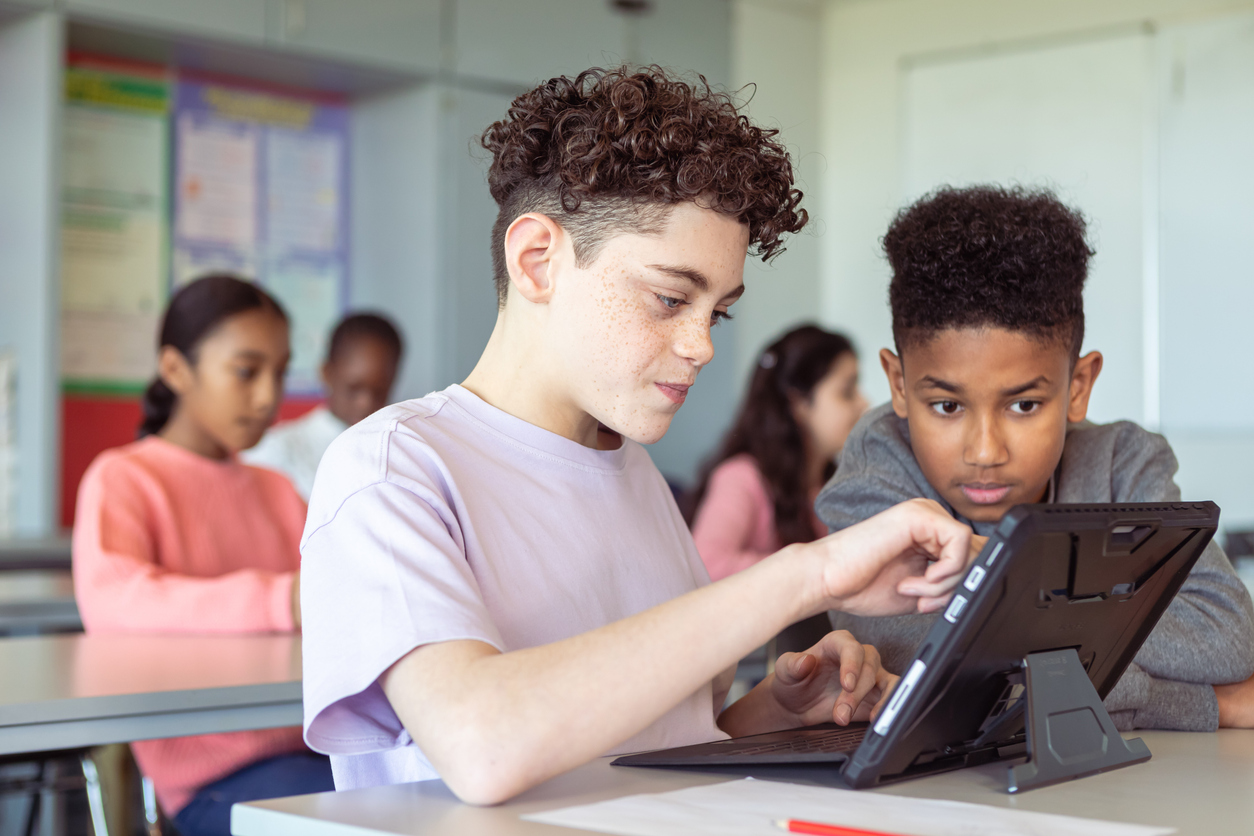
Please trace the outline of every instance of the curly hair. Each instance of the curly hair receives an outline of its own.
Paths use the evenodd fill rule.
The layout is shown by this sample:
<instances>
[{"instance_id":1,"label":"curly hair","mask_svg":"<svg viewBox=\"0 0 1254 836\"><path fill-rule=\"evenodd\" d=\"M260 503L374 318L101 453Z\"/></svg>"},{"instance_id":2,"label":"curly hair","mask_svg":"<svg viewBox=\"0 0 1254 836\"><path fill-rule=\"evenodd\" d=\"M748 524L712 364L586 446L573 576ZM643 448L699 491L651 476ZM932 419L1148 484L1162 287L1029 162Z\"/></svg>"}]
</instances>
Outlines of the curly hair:
<instances>
[{"instance_id":1,"label":"curly hair","mask_svg":"<svg viewBox=\"0 0 1254 836\"><path fill-rule=\"evenodd\" d=\"M595 259L608 236L627 230L653 235L661 231L673 206L689 200L738 219L749 227L751 253L768 260L783 251L782 235L800 230L807 221L800 190L793 188L792 163L775 130L757 127L738 111L729 94L713 91L703 77L694 85L670 77L662 68L654 66L640 70L591 68L572 79L564 76L551 79L512 101L507 118L486 128L479 141L494 156L488 174L489 188L501 211L491 233L498 303L503 307L509 282L504 256L504 233L516 217L532 211L549 215L571 235L577 263L583 267Z\"/></svg>"},{"instance_id":2,"label":"curly hair","mask_svg":"<svg viewBox=\"0 0 1254 836\"><path fill-rule=\"evenodd\" d=\"M995 326L1026 334L1040 340L1059 341L1070 348L1073 358L1079 355L1084 333L1083 289L1089 260L1094 253L1086 242L1086 223L1081 213L1064 205L1051 191L983 185L959 189L943 186L897 214L882 242L893 273L889 293L894 337L899 353L903 347L924 343L939 331L952 328Z\"/></svg>"},{"instance_id":3,"label":"curly hair","mask_svg":"<svg viewBox=\"0 0 1254 836\"><path fill-rule=\"evenodd\" d=\"M361 338L374 339L384 346L398 363L403 355L403 340L398 329L390 319L382 314L369 312L361 312L344 317L332 332L326 356L327 361L334 362L339 359L352 343Z\"/></svg>"}]
</instances>

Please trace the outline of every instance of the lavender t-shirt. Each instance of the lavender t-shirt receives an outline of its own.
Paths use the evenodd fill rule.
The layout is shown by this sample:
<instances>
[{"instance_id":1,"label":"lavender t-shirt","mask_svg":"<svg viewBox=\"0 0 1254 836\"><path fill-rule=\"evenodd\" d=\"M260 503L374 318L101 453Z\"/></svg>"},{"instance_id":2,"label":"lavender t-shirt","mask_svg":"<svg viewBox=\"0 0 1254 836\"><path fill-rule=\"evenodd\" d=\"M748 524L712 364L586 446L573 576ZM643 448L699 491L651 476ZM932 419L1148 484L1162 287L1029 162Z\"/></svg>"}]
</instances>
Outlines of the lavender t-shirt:
<instances>
[{"instance_id":1,"label":"lavender t-shirt","mask_svg":"<svg viewBox=\"0 0 1254 836\"><path fill-rule=\"evenodd\" d=\"M596 451L517 419L455 385L446 390L389 407L346 431L330 446L318 469L301 548L304 669L305 740L313 749L330 754L338 790L439 777L403 727L379 686L379 675L413 648L435 642L473 638L506 652L561 640L627 617L708 583L708 576L664 480L641 445L627 440L615 451ZM713 687L707 684L613 752L637 751L725 738L714 722Z\"/></svg>"}]
</instances>

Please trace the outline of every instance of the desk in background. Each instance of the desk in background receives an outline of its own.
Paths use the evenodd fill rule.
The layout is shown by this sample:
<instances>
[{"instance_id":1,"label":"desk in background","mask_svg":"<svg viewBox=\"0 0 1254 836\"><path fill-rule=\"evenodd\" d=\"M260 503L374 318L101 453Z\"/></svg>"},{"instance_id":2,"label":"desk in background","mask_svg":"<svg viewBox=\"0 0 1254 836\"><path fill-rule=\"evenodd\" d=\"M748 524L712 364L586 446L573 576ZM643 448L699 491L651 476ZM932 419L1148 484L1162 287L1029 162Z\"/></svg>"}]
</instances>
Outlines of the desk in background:
<instances>
[{"instance_id":1,"label":"desk in background","mask_svg":"<svg viewBox=\"0 0 1254 836\"><path fill-rule=\"evenodd\" d=\"M68 535L41 539L0 539L0 571L62 570L69 571L71 566L71 541Z\"/></svg>"},{"instance_id":2,"label":"desk in background","mask_svg":"<svg viewBox=\"0 0 1254 836\"><path fill-rule=\"evenodd\" d=\"M73 593L71 574L71 548L68 536L36 540L0 540L0 636L19 636L82 631L82 624Z\"/></svg>"},{"instance_id":3,"label":"desk in background","mask_svg":"<svg viewBox=\"0 0 1254 836\"><path fill-rule=\"evenodd\" d=\"M1223 836L1254 833L1254 731L1226 730L1214 734L1175 732L1139 732L1154 754L1150 762L1013 796L1006 794L1006 764L993 764L900 783L873 791L902 796L940 799L1177 828L1182 836ZM525 836L559 836L587 832L521 821L519 815L609 799L631 794L662 792L729 779L691 772L615 767L604 758L552 780L503 805L481 809L459 803L442 782L434 781L248 803L234 807L232 825L233 836L299 836L315 832L322 836L391 836L395 834Z\"/></svg>"},{"instance_id":4,"label":"desk in background","mask_svg":"<svg viewBox=\"0 0 1254 836\"><path fill-rule=\"evenodd\" d=\"M226 636L186 635L72 635L0 639L0 755L83 747L147 739L301 725L302 716L300 636L295 634Z\"/></svg>"}]
</instances>

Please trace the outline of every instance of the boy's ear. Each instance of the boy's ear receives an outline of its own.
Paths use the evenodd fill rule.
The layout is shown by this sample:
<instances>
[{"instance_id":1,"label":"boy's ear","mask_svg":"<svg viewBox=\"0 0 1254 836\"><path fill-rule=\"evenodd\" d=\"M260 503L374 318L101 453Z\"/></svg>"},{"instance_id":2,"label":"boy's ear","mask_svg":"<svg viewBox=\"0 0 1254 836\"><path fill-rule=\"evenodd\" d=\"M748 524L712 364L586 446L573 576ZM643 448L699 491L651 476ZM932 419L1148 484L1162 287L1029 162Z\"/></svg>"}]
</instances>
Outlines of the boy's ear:
<instances>
[{"instance_id":1,"label":"boy's ear","mask_svg":"<svg viewBox=\"0 0 1254 836\"><path fill-rule=\"evenodd\" d=\"M161 346L158 359L158 373L163 382L177 395L182 395L189 391L194 383L194 371L187 359L177 348L169 345Z\"/></svg>"},{"instance_id":2,"label":"boy's ear","mask_svg":"<svg viewBox=\"0 0 1254 836\"><path fill-rule=\"evenodd\" d=\"M506 265L513 287L524 298L533 303L540 304L546 303L552 296L555 287L553 265L564 241L564 232L560 226L546 215L539 213L527 213L516 218L507 229L504 240Z\"/></svg>"},{"instance_id":3,"label":"boy's ear","mask_svg":"<svg viewBox=\"0 0 1254 836\"><path fill-rule=\"evenodd\" d=\"M894 412L901 418L907 418L905 387L903 366L901 358L885 347L879 353L881 364L890 385L891 395Z\"/></svg>"},{"instance_id":4,"label":"boy's ear","mask_svg":"<svg viewBox=\"0 0 1254 836\"><path fill-rule=\"evenodd\" d=\"M1073 423L1081 421L1086 417L1089 401L1093 387L1103 365L1103 358L1100 352L1092 351L1076 361L1071 378L1067 416L1068 422Z\"/></svg>"}]
</instances>

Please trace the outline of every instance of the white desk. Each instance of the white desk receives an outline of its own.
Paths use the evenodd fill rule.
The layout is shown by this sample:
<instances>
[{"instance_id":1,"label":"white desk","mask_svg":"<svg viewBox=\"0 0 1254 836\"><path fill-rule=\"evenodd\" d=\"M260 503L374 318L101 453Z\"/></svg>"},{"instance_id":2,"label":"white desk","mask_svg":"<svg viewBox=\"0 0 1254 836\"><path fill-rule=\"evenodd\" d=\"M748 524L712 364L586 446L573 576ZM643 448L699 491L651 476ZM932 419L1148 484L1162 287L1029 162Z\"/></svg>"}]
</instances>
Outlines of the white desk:
<instances>
[{"instance_id":1,"label":"white desk","mask_svg":"<svg viewBox=\"0 0 1254 836\"><path fill-rule=\"evenodd\" d=\"M71 541L69 535L37 539L0 539L0 571L59 570L68 571L71 566Z\"/></svg>"},{"instance_id":2,"label":"white desk","mask_svg":"<svg viewBox=\"0 0 1254 836\"><path fill-rule=\"evenodd\" d=\"M300 636L296 635L200 636L154 635L77 635L0 639L0 755L98 745L146 739L300 725L302 721Z\"/></svg>"},{"instance_id":3,"label":"white desk","mask_svg":"<svg viewBox=\"0 0 1254 836\"><path fill-rule=\"evenodd\" d=\"M1005 791L1005 765L994 764L896 784L877 791L896 795L956 800L981 804L1176 827L1183 836L1222 836L1254 833L1254 731L1224 731L1214 734L1141 732L1154 755L1151 762L1010 797ZM367 836L371 834L423 834L429 836L532 836L586 832L520 821L520 814L587 803L630 794L665 791L727 779L694 773L609 766L606 758L545 783L508 803L494 808L476 808L459 803L441 782L435 781L338 793L325 793L237 805L233 810L232 831L235 836Z\"/></svg>"},{"instance_id":4,"label":"white desk","mask_svg":"<svg viewBox=\"0 0 1254 836\"><path fill-rule=\"evenodd\" d=\"M68 569L34 569L6 571L0 559L0 635L6 636L48 633L82 632L82 623L74 596L72 578Z\"/></svg>"},{"instance_id":5,"label":"white desk","mask_svg":"<svg viewBox=\"0 0 1254 836\"><path fill-rule=\"evenodd\" d=\"M82 631L82 624L74 598L70 574L71 564L71 544L68 535L43 539L0 539L0 635L32 635L40 633Z\"/></svg>"}]
</instances>

